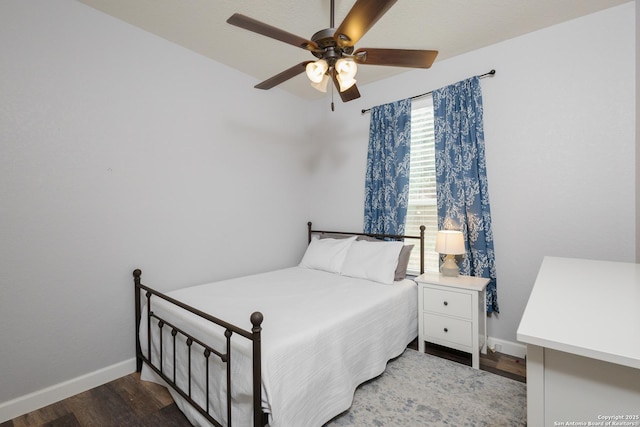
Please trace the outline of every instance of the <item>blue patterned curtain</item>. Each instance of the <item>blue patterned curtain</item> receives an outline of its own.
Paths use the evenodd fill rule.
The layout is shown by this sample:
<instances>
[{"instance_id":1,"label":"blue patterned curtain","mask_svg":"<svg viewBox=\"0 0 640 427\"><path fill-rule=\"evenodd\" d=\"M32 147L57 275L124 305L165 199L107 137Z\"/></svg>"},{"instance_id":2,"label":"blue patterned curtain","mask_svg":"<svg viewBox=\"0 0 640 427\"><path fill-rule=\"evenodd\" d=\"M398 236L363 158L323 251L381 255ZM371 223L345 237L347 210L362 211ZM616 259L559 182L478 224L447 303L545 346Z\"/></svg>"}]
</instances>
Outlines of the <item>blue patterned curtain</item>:
<instances>
[{"instance_id":1,"label":"blue patterned curtain","mask_svg":"<svg viewBox=\"0 0 640 427\"><path fill-rule=\"evenodd\" d=\"M371 108L371 115L366 177L365 194L364 233L392 234L404 234L409 190L411 114L411 100L407 99Z\"/></svg>"},{"instance_id":2,"label":"blue patterned curtain","mask_svg":"<svg viewBox=\"0 0 640 427\"><path fill-rule=\"evenodd\" d=\"M459 264L461 274L491 278L487 290L487 313L499 312L497 297L495 261L486 169L482 97L479 77L473 77L433 92L436 162L436 181L439 229L457 229L462 231L465 238L466 254Z\"/></svg>"}]
</instances>

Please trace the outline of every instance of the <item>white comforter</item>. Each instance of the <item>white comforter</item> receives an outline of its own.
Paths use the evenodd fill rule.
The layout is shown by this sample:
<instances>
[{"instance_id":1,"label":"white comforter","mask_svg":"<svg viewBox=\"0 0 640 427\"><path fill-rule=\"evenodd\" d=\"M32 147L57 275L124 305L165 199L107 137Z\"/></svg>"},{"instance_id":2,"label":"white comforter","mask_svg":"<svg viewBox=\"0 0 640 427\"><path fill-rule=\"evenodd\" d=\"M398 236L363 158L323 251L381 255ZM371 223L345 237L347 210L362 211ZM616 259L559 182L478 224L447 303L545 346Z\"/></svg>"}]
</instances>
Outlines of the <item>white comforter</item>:
<instances>
[{"instance_id":1,"label":"white comforter","mask_svg":"<svg viewBox=\"0 0 640 427\"><path fill-rule=\"evenodd\" d=\"M270 414L269 426L276 427L320 426L350 407L356 386L382 373L388 360L399 355L417 334L417 288L414 282L407 280L388 285L300 267L281 270L177 290L167 294L185 303L250 331L249 315L255 311L263 312L262 352L263 409ZM234 364L232 368L234 405L232 419L235 426L252 425L251 398L251 363L249 342L236 336ZM203 321L168 307L156 297L151 304L155 313L171 317L170 322L182 327L191 324L191 331L206 342L217 341L222 332L213 330ZM188 407L176 393L172 393L179 406L195 425L210 425L201 415ZM169 328L165 328L163 369L169 374L172 369ZM186 387L186 350L178 353L177 381ZM203 403L203 385L194 383L192 392L196 401ZM146 320L143 312L141 331L141 345L146 355ZM225 397L221 396L210 399L213 412L217 412ZM204 378L204 370L198 367L194 357L193 378ZM225 391L227 385L214 381L211 390ZM154 379L149 369L143 371L143 379ZM157 345L153 345L154 361L158 356ZM226 420L225 413L215 417Z\"/></svg>"}]
</instances>

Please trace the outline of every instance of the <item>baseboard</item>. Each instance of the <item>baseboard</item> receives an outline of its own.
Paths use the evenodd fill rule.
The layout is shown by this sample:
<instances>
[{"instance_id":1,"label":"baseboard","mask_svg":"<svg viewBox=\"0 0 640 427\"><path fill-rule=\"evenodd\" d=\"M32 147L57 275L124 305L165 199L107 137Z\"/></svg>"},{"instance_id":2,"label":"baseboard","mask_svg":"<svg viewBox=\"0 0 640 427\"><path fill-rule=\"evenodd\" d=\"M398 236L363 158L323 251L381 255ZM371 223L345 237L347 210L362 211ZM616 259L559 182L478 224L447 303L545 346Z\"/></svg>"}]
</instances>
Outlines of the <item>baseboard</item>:
<instances>
[{"instance_id":1,"label":"baseboard","mask_svg":"<svg viewBox=\"0 0 640 427\"><path fill-rule=\"evenodd\" d=\"M4 422L85 391L101 385L136 371L136 361L133 357L132 359L121 362L50 387L34 392L0 404L0 423Z\"/></svg>"},{"instance_id":2,"label":"baseboard","mask_svg":"<svg viewBox=\"0 0 640 427\"><path fill-rule=\"evenodd\" d=\"M526 358L526 345L515 342L508 341L492 337L488 337L487 342L489 350L521 358Z\"/></svg>"}]
</instances>

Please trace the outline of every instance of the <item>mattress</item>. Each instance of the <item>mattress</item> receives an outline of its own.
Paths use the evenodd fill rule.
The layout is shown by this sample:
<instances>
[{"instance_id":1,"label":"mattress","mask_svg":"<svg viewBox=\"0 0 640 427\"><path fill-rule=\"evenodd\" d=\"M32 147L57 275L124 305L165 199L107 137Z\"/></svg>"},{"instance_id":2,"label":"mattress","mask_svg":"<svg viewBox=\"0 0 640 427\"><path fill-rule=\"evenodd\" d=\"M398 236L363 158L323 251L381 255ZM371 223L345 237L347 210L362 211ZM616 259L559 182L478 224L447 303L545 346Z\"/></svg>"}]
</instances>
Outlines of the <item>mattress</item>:
<instances>
[{"instance_id":1,"label":"mattress","mask_svg":"<svg viewBox=\"0 0 640 427\"><path fill-rule=\"evenodd\" d=\"M388 360L400 355L417 334L417 285L407 278L390 285L302 267L293 267L280 270L181 289L166 294L189 305L247 330L252 329L249 319L252 312L259 311L265 316L262 325L262 366L263 410L268 413L270 427L320 426L350 407L356 387L363 382L382 374ZM234 361L231 368L233 404L232 421L237 426L252 425L251 347L248 341L238 337L232 346ZM223 342L222 330L157 298L152 301L153 311L202 340L220 349ZM211 375L210 412L226 425L226 414L219 412L225 403L226 383ZM193 368L192 399L205 406L204 364L195 364ZM195 426L211 424L170 388L176 403ZM176 382L183 387L187 386L186 347L176 353ZM173 363L170 347L172 342L168 328L163 328L163 371L172 373ZM143 314L140 330L142 352L147 355L146 318ZM146 365L141 378L161 382ZM152 360L159 361L159 340L153 339ZM226 368L214 358L210 363L214 370ZM159 335L154 326L152 334Z\"/></svg>"}]
</instances>

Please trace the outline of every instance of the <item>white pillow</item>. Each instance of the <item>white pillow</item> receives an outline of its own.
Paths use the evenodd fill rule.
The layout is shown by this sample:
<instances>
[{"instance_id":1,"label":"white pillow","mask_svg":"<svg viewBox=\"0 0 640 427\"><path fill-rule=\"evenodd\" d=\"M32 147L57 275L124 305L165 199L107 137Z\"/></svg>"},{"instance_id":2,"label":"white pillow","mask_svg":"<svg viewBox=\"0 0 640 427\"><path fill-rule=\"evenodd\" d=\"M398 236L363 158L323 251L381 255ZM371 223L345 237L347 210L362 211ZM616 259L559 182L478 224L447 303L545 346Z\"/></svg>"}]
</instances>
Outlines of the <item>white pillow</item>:
<instances>
[{"instance_id":1,"label":"white pillow","mask_svg":"<svg viewBox=\"0 0 640 427\"><path fill-rule=\"evenodd\" d=\"M342 267L341 274L347 276L366 279L386 284L393 284L396 269L400 252L404 246L403 242L373 242L362 240L353 243L349 248L346 258Z\"/></svg>"},{"instance_id":2,"label":"white pillow","mask_svg":"<svg viewBox=\"0 0 640 427\"><path fill-rule=\"evenodd\" d=\"M310 243L299 266L312 269L316 269L336 273L340 273L341 269L349 248L356 238L355 236L344 239L334 239L330 238L320 239L314 238Z\"/></svg>"}]
</instances>

